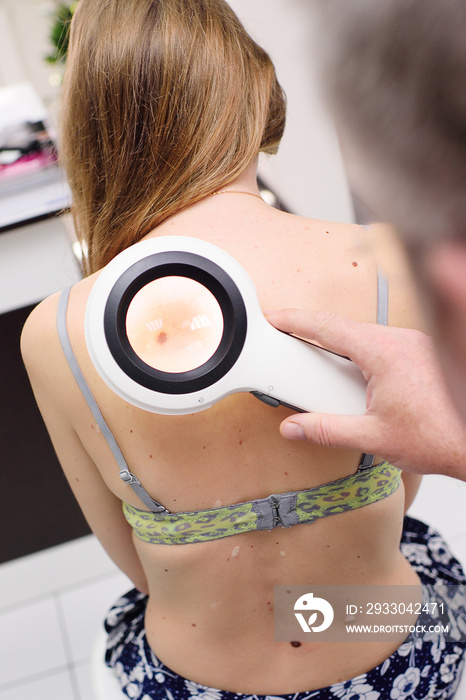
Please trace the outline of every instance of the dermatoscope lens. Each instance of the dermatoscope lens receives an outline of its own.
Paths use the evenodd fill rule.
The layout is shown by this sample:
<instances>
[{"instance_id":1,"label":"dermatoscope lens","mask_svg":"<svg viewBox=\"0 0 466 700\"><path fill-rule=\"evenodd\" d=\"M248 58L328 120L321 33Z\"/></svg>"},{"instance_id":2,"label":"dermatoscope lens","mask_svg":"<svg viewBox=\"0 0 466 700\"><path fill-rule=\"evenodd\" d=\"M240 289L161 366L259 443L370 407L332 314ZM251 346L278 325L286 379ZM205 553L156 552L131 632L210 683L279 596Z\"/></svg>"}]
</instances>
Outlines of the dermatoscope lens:
<instances>
[{"instance_id":1,"label":"dermatoscope lens","mask_svg":"<svg viewBox=\"0 0 466 700\"><path fill-rule=\"evenodd\" d=\"M178 276L170 276L157 279L144 286L134 297L129 305L126 320L126 331L129 342L135 352L146 364L159 371L170 373L182 373L198 368L210 359L217 349L222 339L224 324L222 311L214 295L200 283L192 279Z\"/></svg>"}]
</instances>

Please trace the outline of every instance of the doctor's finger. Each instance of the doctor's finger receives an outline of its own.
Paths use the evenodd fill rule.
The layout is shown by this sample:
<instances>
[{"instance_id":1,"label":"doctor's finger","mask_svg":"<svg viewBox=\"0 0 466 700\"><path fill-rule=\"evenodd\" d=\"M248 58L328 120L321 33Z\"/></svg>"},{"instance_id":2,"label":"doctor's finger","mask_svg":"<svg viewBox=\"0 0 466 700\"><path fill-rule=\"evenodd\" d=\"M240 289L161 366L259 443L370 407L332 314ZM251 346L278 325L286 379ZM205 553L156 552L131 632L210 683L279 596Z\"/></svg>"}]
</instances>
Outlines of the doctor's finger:
<instances>
[{"instance_id":1,"label":"doctor's finger","mask_svg":"<svg viewBox=\"0 0 466 700\"><path fill-rule=\"evenodd\" d=\"M376 442L379 435L373 418L367 415L359 416L345 416L325 414L311 413L309 414L299 414L286 419L280 426L280 433L284 438L294 440L305 440L311 443L325 447L349 449L356 449L366 452L374 453L378 451L379 446Z\"/></svg>"},{"instance_id":2,"label":"doctor's finger","mask_svg":"<svg viewBox=\"0 0 466 700\"><path fill-rule=\"evenodd\" d=\"M298 336L302 338L315 341L324 347L339 354L348 356L356 363L364 362L367 356L367 348L381 327L375 324L356 322L334 313L306 311L295 309L285 309L266 314L267 320L279 330Z\"/></svg>"}]
</instances>

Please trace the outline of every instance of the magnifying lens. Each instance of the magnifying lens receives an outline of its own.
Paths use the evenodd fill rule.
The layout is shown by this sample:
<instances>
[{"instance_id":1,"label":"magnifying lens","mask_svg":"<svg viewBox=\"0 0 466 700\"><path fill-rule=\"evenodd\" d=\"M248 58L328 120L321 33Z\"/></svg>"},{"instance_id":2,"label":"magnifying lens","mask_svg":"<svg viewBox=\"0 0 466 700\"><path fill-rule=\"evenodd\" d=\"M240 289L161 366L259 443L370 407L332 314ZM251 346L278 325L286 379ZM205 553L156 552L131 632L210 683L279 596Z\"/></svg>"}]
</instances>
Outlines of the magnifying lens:
<instances>
[{"instance_id":1,"label":"magnifying lens","mask_svg":"<svg viewBox=\"0 0 466 700\"><path fill-rule=\"evenodd\" d=\"M254 285L245 271L234 258L218 247L196 238L172 236L148 239L132 246L114 258L100 274L90 294L85 315L85 337L91 359L101 377L116 394L137 407L160 414L187 414L206 409L233 392L250 392L270 406L284 405L298 411L314 411L341 414L363 414L366 407L366 383L359 369L350 360L279 331L266 321L261 310Z\"/></svg>"}]
</instances>

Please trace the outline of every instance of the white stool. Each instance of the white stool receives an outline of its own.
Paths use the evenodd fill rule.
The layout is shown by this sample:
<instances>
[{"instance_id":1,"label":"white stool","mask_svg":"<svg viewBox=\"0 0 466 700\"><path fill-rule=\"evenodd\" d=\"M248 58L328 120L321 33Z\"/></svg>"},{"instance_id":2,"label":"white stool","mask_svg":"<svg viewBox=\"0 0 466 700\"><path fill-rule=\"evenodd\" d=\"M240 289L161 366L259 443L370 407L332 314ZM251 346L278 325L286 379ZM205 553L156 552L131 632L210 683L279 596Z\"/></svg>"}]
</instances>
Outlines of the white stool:
<instances>
[{"instance_id":1,"label":"white stool","mask_svg":"<svg viewBox=\"0 0 466 700\"><path fill-rule=\"evenodd\" d=\"M92 687L95 700L121 700L126 697L121 690L118 680L111 669L105 665L106 633L103 628L95 638L91 658L91 671Z\"/></svg>"},{"instance_id":2,"label":"white stool","mask_svg":"<svg viewBox=\"0 0 466 700\"><path fill-rule=\"evenodd\" d=\"M455 699L456 700L465 700L466 698L466 669L465 669L454 697Z\"/></svg>"}]
</instances>

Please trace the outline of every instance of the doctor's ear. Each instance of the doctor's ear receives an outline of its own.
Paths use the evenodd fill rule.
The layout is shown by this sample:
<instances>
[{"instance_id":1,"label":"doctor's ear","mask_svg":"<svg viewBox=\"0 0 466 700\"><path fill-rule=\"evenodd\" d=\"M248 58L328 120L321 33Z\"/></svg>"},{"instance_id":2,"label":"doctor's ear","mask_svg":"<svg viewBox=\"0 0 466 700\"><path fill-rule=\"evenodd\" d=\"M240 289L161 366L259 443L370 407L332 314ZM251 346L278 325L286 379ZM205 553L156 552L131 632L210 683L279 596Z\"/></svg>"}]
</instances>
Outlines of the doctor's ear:
<instances>
[{"instance_id":1,"label":"doctor's ear","mask_svg":"<svg viewBox=\"0 0 466 700\"><path fill-rule=\"evenodd\" d=\"M426 287L441 301L443 307L449 308L457 314L466 316L466 240L451 240L440 242L432 246L424 252L422 265Z\"/></svg>"},{"instance_id":2,"label":"doctor's ear","mask_svg":"<svg viewBox=\"0 0 466 700\"><path fill-rule=\"evenodd\" d=\"M422 273L425 296L432 313L433 331L436 341L444 374L452 397L463 418L466 417L466 374L464 370L464 363L466 355L466 241L451 240L438 243L426 249L422 256Z\"/></svg>"}]
</instances>

